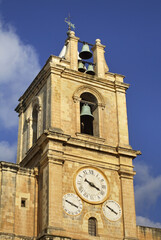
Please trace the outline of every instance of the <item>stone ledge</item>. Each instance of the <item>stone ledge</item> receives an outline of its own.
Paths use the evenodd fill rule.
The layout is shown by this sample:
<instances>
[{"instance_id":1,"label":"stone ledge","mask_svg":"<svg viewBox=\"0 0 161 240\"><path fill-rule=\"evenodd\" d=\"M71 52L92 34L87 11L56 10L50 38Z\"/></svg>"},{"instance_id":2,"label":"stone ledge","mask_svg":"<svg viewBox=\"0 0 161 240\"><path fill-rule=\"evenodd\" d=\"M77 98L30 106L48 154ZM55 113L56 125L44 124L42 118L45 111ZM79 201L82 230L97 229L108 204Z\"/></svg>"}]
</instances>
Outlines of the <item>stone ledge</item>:
<instances>
[{"instance_id":1,"label":"stone ledge","mask_svg":"<svg viewBox=\"0 0 161 240\"><path fill-rule=\"evenodd\" d=\"M37 238L33 237L30 237L19 235L9 233L1 232L0 233L0 240L15 240L13 239L20 240L34 240Z\"/></svg>"},{"instance_id":2,"label":"stone ledge","mask_svg":"<svg viewBox=\"0 0 161 240\"><path fill-rule=\"evenodd\" d=\"M91 141L95 143L102 143L102 145L105 141L105 139L103 138L92 136L87 134L77 133L76 134L76 135L80 140Z\"/></svg>"},{"instance_id":3,"label":"stone ledge","mask_svg":"<svg viewBox=\"0 0 161 240\"><path fill-rule=\"evenodd\" d=\"M155 239L161 239L161 228L148 227L144 226L137 226L137 230L138 236L141 235L142 235L146 238L144 239L150 239L148 240Z\"/></svg>"},{"instance_id":4,"label":"stone ledge","mask_svg":"<svg viewBox=\"0 0 161 240\"><path fill-rule=\"evenodd\" d=\"M7 162L0 162L0 170L2 171L6 171L7 173L7 171L19 174L26 175L33 176L37 175L37 170L36 168L32 169L27 168L23 167L22 168L19 164Z\"/></svg>"}]
</instances>

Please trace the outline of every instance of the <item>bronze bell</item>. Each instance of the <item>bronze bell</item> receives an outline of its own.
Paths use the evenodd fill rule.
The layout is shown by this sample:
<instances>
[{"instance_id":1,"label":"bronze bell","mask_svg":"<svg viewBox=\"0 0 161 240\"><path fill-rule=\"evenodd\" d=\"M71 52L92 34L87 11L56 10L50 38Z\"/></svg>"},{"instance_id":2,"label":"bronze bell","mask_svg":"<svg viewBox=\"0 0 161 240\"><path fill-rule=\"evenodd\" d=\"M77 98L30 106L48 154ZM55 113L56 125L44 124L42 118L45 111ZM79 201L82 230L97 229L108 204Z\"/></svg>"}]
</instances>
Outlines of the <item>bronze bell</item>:
<instances>
[{"instance_id":1,"label":"bronze bell","mask_svg":"<svg viewBox=\"0 0 161 240\"><path fill-rule=\"evenodd\" d=\"M89 63L87 71L86 72L86 73L91 75L95 75L94 68L93 70L93 66L94 65L90 64Z\"/></svg>"},{"instance_id":2,"label":"bronze bell","mask_svg":"<svg viewBox=\"0 0 161 240\"><path fill-rule=\"evenodd\" d=\"M82 117L80 118L87 117L88 117L92 120L94 120L94 118L91 112L91 109L89 105L88 104L84 104L82 107L80 116Z\"/></svg>"},{"instance_id":3,"label":"bronze bell","mask_svg":"<svg viewBox=\"0 0 161 240\"><path fill-rule=\"evenodd\" d=\"M78 71L83 72L87 71L86 70L86 68L83 62L81 61L79 61L78 66Z\"/></svg>"},{"instance_id":4,"label":"bronze bell","mask_svg":"<svg viewBox=\"0 0 161 240\"><path fill-rule=\"evenodd\" d=\"M92 57L92 53L90 51L88 44L85 43L85 45L84 43L81 51L79 54L79 57L83 59L88 59Z\"/></svg>"}]
</instances>

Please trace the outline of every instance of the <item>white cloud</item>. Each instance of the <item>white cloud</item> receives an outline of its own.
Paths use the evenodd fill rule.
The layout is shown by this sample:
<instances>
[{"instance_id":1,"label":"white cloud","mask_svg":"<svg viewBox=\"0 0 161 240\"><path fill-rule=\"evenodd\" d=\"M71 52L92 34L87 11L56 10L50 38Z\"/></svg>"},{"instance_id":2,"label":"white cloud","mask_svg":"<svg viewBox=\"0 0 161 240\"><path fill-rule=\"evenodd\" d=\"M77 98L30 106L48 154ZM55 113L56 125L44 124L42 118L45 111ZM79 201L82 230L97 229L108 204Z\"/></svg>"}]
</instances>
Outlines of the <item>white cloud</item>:
<instances>
[{"instance_id":1,"label":"white cloud","mask_svg":"<svg viewBox=\"0 0 161 240\"><path fill-rule=\"evenodd\" d=\"M12 144L9 144L9 143L5 141L1 141L0 144L0 161L15 162L16 160L16 154L17 148L16 143Z\"/></svg>"},{"instance_id":2,"label":"white cloud","mask_svg":"<svg viewBox=\"0 0 161 240\"><path fill-rule=\"evenodd\" d=\"M161 196L161 175L155 177L150 173L150 169L147 165L143 164L137 164L136 163L135 168L137 174L135 180L135 192L136 208L138 212L144 211L150 209L150 207L152 207Z\"/></svg>"},{"instance_id":3,"label":"white cloud","mask_svg":"<svg viewBox=\"0 0 161 240\"><path fill-rule=\"evenodd\" d=\"M27 88L38 72L39 72L40 68L38 57L35 50L31 45L27 45L22 42L19 37L16 33L12 26L6 25L0 21L0 120L2 123L1 125L6 128L9 128L17 125L18 121L16 112L14 114L14 109L18 103L18 98L22 95L23 91Z\"/></svg>"},{"instance_id":4,"label":"white cloud","mask_svg":"<svg viewBox=\"0 0 161 240\"><path fill-rule=\"evenodd\" d=\"M135 197L136 211L139 216L136 217L137 223L137 225L161 228L161 223L156 223L150 220L149 217L152 213L154 208L155 209L156 209L156 205L161 199L161 175L155 176L153 176L152 171L148 165L137 163L135 166L136 175L135 180Z\"/></svg>"},{"instance_id":5,"label":"white cloud","mask_svg":"<svg viewBox=\"0 0 161 240\"><path fill-rule=\"evenodd\" d=\"M161 228L161 223L156 222L156 223L147 218L141 216L137 216L136 219L136 221L137 225L151 227L157 228Z\"/></svg>"}]
</instances>

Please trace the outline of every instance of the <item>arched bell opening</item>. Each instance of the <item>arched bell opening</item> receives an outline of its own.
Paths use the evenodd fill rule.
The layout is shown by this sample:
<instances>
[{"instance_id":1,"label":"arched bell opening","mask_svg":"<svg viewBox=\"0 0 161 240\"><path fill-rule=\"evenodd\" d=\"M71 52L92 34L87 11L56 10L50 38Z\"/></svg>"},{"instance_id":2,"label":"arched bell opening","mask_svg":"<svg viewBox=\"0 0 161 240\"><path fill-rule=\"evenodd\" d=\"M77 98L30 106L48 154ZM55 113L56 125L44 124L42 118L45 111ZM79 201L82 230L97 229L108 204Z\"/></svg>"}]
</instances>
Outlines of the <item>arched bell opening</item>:
<instances>
[{"instance_id":1,"label":"arched bell opening","mask_svg":"<svg viewBox=\"0 0 161 240\"><path fill-rule=\"evenodd\" d=\"M33 144L36 142L38 133L37 128L38 130L38 105L35 105L33 109L32 116L33 121L32 122L33 137Z\"/></svg>"},{"instance_id":2,"label":"arched bell opening","mask_svg":"<svg viewBox=\"0 0 161 240\"><path fill-rule=\"evenodd\" d=\"M99 136L99 129L98 112L98 102L95 96L92 94L88 92L85 92L81 94L80 99L81 97L80 106L80 115L81 133L88 134L94 136Z\"/></svg>"}]
</instances>

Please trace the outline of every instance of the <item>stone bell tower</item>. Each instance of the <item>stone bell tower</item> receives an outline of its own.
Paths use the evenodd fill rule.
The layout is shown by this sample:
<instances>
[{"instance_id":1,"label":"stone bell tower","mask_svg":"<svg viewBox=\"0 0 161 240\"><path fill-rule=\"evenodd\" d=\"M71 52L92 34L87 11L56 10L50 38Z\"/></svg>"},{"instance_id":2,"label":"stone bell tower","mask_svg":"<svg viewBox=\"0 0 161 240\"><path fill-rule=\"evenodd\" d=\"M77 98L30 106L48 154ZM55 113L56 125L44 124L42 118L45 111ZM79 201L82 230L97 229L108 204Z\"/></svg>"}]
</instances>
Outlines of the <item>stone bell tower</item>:
<instances>
[{"instance_id":1,"label":"stone bell tower","mask_svg":"<svg viewBox=\"0 0 161 240\"><path fill-rule=\"evenodd\" d=\"M35 213L30 219L31 228L27 230L24 222L24 230L17 229L17 234L26 236L30 239L61 239L81 239L123 240L137 239L133 181L134 172L132 161L139 153L131 148L129 144L126 101L126 91L130 85L124 83L124 76L110 72L105 60L104 53L105 47L98 38L93 46L77 38L74 31L69 31L64 47L59 57L51 55L43 68L19 100L20 102L16 109L19 114L18 148L17 163L21 169L31 169L34 190L27 194L27 189L22 189L25 197L21 197L21 204L27 205L30 210L35 203ZM89 51L93 56L93 61L87 60ZM83 47L80 56L78 52L78 45ZM23 217L19 220L23 223Z\"/></svg>"}]
</instances>

